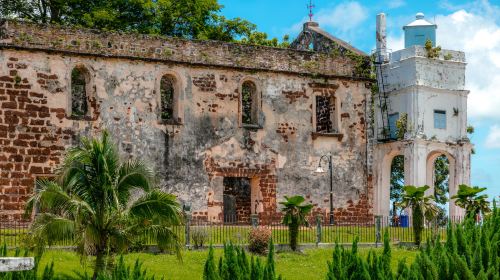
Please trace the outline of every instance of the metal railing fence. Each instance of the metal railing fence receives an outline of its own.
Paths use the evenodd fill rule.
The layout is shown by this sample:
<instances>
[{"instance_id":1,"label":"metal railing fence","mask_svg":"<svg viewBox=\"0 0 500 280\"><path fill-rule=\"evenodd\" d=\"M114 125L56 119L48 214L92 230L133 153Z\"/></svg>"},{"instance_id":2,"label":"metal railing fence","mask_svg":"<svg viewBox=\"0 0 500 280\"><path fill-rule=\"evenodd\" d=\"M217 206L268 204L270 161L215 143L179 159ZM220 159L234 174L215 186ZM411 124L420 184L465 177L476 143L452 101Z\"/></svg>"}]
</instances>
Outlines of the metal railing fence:
<instances>
[{"instance_id":1,"label":"metal railing fence","mask_svg":"<svg viewBox=\"0 0 500 280\"><path fill-rule=\"evenodd\" d=\"M309 224L299 227L298 243L351 243L357 238L360 243L382 243L384 234L387 229L391 242L413 242L414 236L411 217L383 217L379 216L371 217L361 222L339 222L329 225L328 217L318 216L309 218ZM277 215L266 224L260 225L254 216L249 224L248 219L239 222L237 216L230 220L226 216L225 223L186 219L185 225L171 227L171 229L178 237L180 242L186 246L215 244L219 245L230 242L237 244L248 244L248 237L253 227L260 226L270 229L274 244L288 244L290 239L288 226L282 224L281 215ZM18 247L26 245L30 232L30 223L18 221L0 221L0 246L5 244L9 247ZM460 217L450 217L439 224L433 223L426 223L422 235L422 241L436 237L443 241L446 239L446 230L448 222L459 223L464 219ZM152 236L145 234L138 242L138 246L151 245L156 245ZM76 246L72 238L68 238L56 242L50 246Z\"/></svg>"}]
</instances>

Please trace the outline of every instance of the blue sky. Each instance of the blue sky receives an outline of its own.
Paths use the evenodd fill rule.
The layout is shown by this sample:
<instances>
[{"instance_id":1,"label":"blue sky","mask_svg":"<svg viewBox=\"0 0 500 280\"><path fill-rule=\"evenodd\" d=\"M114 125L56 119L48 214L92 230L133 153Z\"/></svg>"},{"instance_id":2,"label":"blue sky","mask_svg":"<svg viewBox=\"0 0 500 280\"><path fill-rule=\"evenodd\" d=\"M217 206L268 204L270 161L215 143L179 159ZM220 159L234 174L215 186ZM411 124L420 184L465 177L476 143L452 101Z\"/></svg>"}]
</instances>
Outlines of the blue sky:
<instances>
[{"instance_id":1,"label":"blue sky","mask_svg":"<svg viewBox=\"0 0 500 280\"><path fill-rule=\"evenodd\" d=\"M383 11L387 14L388 34L388 49L397 50L403 47L402 26L414 20L416 12L423 12L428 20L437 22L437 44L444 48L465 51L468 63L466 77L466 86L471 92L469 96L468 113L469 122L476 128L471 140L475 145L476 154L472 158L472 184L487 187L487 193L491 197L500 195L500 0L488 1L484 0L474 1L443 0L427 1L395 0L391 1L341 1L315 0L314 20L319 22L321 27L336 36L367 52L371 51L375 45L375 15ZM257 24L259 30L267 33L272 37L282 38L287 33L292 38L300 32L302 24L307 20L307 0L218 0L225 6L222 12L228 18L240 17Z\"/></svg>"}]
</instances>

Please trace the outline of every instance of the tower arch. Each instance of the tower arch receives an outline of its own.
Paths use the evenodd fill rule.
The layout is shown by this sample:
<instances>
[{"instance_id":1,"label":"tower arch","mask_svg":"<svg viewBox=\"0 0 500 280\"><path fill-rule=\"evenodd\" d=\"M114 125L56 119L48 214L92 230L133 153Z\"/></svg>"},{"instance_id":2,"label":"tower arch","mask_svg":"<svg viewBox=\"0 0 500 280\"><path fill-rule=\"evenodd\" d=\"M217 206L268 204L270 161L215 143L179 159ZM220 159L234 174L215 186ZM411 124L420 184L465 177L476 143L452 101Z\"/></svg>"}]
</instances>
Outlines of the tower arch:
<instances>
[{"instance_id":1,"label":"tower arch","mask_svg":"<svg viewBox=\"0 0 500 280\"><path fill-rule=\"evenodd\" d=\"M442 149L436 149L429 152L426 159L426 184L431 187L428 191L427 195L436 195L436 162L439 158L444 156L447 160L448 178L446 183L448 187L447 195L450 199L452 195L456 194L458 188L456 176L456 161L455 156L451 153L454 151L449 151ZM451 217L457 215L457 207L451 199L448 202L448 215ZM438 200L436 203L439 204Z\"/></svg>"}]
</instances>

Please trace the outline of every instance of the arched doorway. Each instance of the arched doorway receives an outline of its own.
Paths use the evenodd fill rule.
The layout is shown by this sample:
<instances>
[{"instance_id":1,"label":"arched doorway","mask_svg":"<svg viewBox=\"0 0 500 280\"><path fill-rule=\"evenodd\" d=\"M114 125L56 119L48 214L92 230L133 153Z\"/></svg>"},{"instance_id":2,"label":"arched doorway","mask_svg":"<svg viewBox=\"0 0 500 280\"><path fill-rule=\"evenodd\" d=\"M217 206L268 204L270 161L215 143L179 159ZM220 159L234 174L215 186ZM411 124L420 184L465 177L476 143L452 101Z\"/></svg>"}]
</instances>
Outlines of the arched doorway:
<instances>
[{"instance_id":1,"label":"arched doorway","mask_svg":"<svg viewBox=\"0 0 500 280\"><path fill-rule=\"evenodd\" d=\"M446 225L448 218L454 214L453 210L456 206L450 202L450 193L453 193L456 188L454 180L454 172L455 160L449 153L442 151L435 151L430 153L427 159L427 183L431 188L428 194L434 196L436 205L439 209L437 219L438 225Z\"/></svg>"},{"instance_id":2,"label":"arched doorway","mask_svg":"<svg viewBox=\"0 0 500 280\"><path fill-rule=\"evenodd\" d=\"M433 178L434 196L436 204L438 208L437 221L438 225L444 226L447 222L449 214L449 161L446 155L442 154L434 160L433 171Z\"/></svg>"},{"instance_id":3,"label":"arched doorway","mask_svg":"<svg viewBox=\"0 0 500 280\"><path fill-rule=\"evenodd\" d=\"M405 180L404 157L403 155L397 155L392 158L390 173L390 210L389 214L395 221L402 213L403 209L398 205L401 203L403 194L403 188L405 184Z\"/></svg>"},{"instance_id":4,"label":"arched doorway","mask_svg":"<svg viewBox=\"0 0 500 280\"><path fill-rule=\"evenodd\" d=\"M393 213L393 208L395 208L394 199L398 200L401 192L401 189L407 180L407 174L405 174L405 170L407 167L407 160L403 154L403 150L399 147L390 147L384 153L383 158L377 168L377 182L374 194L374 214L386 217L391 217ZM395 212L399 212L398 208Z\"/></svg>"}]
</instances>

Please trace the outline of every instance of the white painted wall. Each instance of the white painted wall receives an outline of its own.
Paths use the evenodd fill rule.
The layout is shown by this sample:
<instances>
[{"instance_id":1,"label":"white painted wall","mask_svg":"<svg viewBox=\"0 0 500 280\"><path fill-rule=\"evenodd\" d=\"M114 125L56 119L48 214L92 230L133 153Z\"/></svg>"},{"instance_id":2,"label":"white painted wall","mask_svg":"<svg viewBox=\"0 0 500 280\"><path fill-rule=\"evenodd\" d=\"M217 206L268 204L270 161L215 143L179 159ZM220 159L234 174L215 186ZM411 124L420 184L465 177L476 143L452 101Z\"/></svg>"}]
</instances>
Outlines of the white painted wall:
<instances>
[{"instance_id":1,"label":"white painted wall","mask_svg":"<svg viewBox=\"0 0 500 280\"><path fill-rule=\"evenodd\" d=\"M381 215L389 215L390 164L395 155L405 155L405 184L418 186L433 185L434 163L435 158L442 154L446 155L450 162L450 196L456 194L458 184L470 184L470 156L472 147L467 138L467 96L469 91L465 90L465 56L463 52L443 50L438 58L427 58L427 52L421 45L412 47L392 53L390 57L389 63L383 65L383 78L388 99L388 114L399 113L407 113L409 127L404 139L385 143L379 142L374 146L374 213ZM434 110L446 111L446 129L439 129L434 127ZM375 134L380 133L382 126L382 116L379 104L378 95L375 95ZM450 201L450 216L463 215L463 210ZM426 194L430 195L435 191L431 188Z\"/></svg>"},{"instance_id":2,"label":"white painted wall","mask_svg":"<svg viewBox=\"0 0 500 280\"><path fill-rule=\"evenodd\" d=\"M389 63L383 66L384 83L388 98L388 113L407 113L410 126L407 138L435 139L441 141L454 142L466 139L467 115L467 97L468 91L464 90L465 84L465 59L462 52L444 50L443 53L451 53L455 59L446 60L442 57L434 59L427 58L425 49L419 45L393 53ZM446 111L446 129L434 129L434 110L441 110ZM376 131L380 131L382 124L380 106L375 106Z\"/></svg>"}]
</instances>

